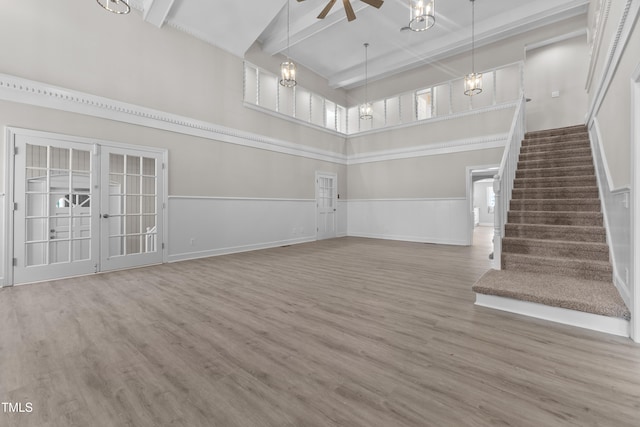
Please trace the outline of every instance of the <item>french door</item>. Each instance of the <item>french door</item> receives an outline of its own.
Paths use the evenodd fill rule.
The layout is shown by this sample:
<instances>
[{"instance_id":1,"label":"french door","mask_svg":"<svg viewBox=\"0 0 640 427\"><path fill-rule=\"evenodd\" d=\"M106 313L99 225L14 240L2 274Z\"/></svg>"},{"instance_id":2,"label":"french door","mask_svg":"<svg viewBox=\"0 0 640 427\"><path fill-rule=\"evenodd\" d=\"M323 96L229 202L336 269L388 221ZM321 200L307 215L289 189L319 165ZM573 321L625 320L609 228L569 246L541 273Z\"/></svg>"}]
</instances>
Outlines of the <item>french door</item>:
<instances>
[{"instance_id":1,"label":"french door","mask_svg":"<svg viewBox=\"0 0 640 427\"><path fill-rule=\"evenodd\" d=\"M336 237L337 219L336 220L337 204L337 176L334 174L316 172L316 179L317 222L317 238L318 240Z\"/></svg>"},{"instance_id":2,"label":"french door","mask_svg":"<svg viewBox=\"0 0 640 427\"><path fill-rule=\"evenodd\" d=\"M13 284L40 281L162 262L162 153L139 151L27 134L15 134L13 186Z\"/></svg>"}]
</instances>

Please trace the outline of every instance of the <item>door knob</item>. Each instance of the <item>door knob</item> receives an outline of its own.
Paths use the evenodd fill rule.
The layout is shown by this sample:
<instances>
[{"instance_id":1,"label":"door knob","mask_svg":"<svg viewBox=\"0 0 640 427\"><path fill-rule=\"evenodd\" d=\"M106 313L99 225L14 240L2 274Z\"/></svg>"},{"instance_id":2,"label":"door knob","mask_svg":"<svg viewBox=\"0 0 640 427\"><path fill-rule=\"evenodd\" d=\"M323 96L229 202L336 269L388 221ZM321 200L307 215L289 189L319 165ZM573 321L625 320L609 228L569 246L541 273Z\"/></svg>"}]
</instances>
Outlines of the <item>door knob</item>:
<instances>
[{"instance_id":1,"label":"door knob","mask_svg":"<svg viewBox=\"0 0 640 427\"><path fill-rule=\"evenodd\" d=\"M103 214L102 217L106 219L109 218L109 214Z\"/></svg>"}]
</instances>

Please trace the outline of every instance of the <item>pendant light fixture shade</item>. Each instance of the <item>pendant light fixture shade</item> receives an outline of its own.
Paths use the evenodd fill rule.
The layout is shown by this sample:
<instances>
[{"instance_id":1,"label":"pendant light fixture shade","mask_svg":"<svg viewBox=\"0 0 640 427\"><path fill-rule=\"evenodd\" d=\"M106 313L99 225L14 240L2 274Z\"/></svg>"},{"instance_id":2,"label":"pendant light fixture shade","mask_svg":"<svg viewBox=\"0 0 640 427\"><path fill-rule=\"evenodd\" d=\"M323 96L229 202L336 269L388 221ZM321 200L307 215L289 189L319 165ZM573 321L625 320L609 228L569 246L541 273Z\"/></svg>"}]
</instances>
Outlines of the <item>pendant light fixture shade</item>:
<instances>
[{"instance_id":1,"label":"pendant light fixture shade","mask_svg":"<svg viewBox=\"0 0 640 427\"><path fill-rule=\"evenodd\" d=\"M359 110L360 115L360 119L365 120L371 120L373 117L373 109L371 103L368 102L368 49L369 43L364 43L365 51L365 98L364 103L360 105Z\"/></svg>"},{"instance_id":2,"label":"pendant light fixture shade","mask_svg":"<svg viewBox=\"0 0 640 427\"><path fill-rule=\"evenodd\" d=\"M410 16L410 21L408 27L413 31L419 32L420 31L424 31L432 27L435 23L435 0L409 0Z\"/></svg>"},{"instance_id":3,"label":"pendant light fixture shade","mask_svg":"<svg viewBox=\"0 0 640 427\"><path fill-rule=\"evenodd\" d=\"M296 76L296 66L294 62L289 58L290 40L290 0L288 0L287 3L287 60L281 64L281 72L280 85L287 87L293 87L297 85Z\"/></svg>"},{"instance_id":4,"label":"pendant light fixture shade","mask_svg":"<svg viewBox=\"0 0 640 427\"><path fill-rule=\"evenodd\" d=\"M122 0L96 0L99 5L106 10L113 13L120 14L128 14L130 11L130 7L127 2L128 1Z\"/></svg>"},{"instance_id":5,"label":"pendant light fixture shade","mask_svg":"<svg viewBox=\"0 0 640 427\"><path fill-rule=\"evenodd\" d=\"M475 57L474 59L475 51L475 0L470 0L472 4L472 47L471 51L472 61L472 71L464 77L464 94L468 96L473 96L482 93L482 73L475 73Z\"/></svg>"}]
</instances>

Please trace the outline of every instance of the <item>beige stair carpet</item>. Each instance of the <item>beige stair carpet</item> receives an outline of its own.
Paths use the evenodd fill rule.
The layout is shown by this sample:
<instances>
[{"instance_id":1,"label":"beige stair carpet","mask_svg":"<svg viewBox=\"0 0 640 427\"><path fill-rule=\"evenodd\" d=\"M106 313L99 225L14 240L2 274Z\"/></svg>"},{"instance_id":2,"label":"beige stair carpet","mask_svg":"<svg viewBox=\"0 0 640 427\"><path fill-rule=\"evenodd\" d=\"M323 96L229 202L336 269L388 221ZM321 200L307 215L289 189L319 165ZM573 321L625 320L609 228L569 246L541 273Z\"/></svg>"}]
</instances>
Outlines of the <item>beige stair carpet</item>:
<instances>
[{"instance_id":1,"label":"beige stair carpet","mask_svg":"<svg viewBox=\"0 0 640 427\"><path fill-rule=\"evenodd\" d=\"M591 150L586 126L574 126L565 128L527 133L523 141L502 245L502 271L491 270L472 287L475 292L506 297L609 316L629 318L629 312L612 282L612 272Z\"/></svg>"}]
</instances>

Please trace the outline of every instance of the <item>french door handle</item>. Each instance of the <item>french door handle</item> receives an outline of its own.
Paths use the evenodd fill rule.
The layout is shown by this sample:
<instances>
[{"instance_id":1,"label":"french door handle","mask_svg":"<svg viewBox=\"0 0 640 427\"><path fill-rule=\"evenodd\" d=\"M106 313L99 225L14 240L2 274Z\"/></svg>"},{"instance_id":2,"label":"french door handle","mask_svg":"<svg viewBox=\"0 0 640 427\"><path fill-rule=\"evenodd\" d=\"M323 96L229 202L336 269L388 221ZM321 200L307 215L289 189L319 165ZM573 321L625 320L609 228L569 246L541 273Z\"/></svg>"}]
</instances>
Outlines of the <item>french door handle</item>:
<instances>
[{"instance_id":1,"label":"french door handle","mask_svg":"<svg viewBox=\"0 0 640 427\"><path fill-rule=\"evenodd\" d=\"M102 214L102 218L106 218L105 219L109 218L109 214Z\"/></svg>"}]
</instances>

